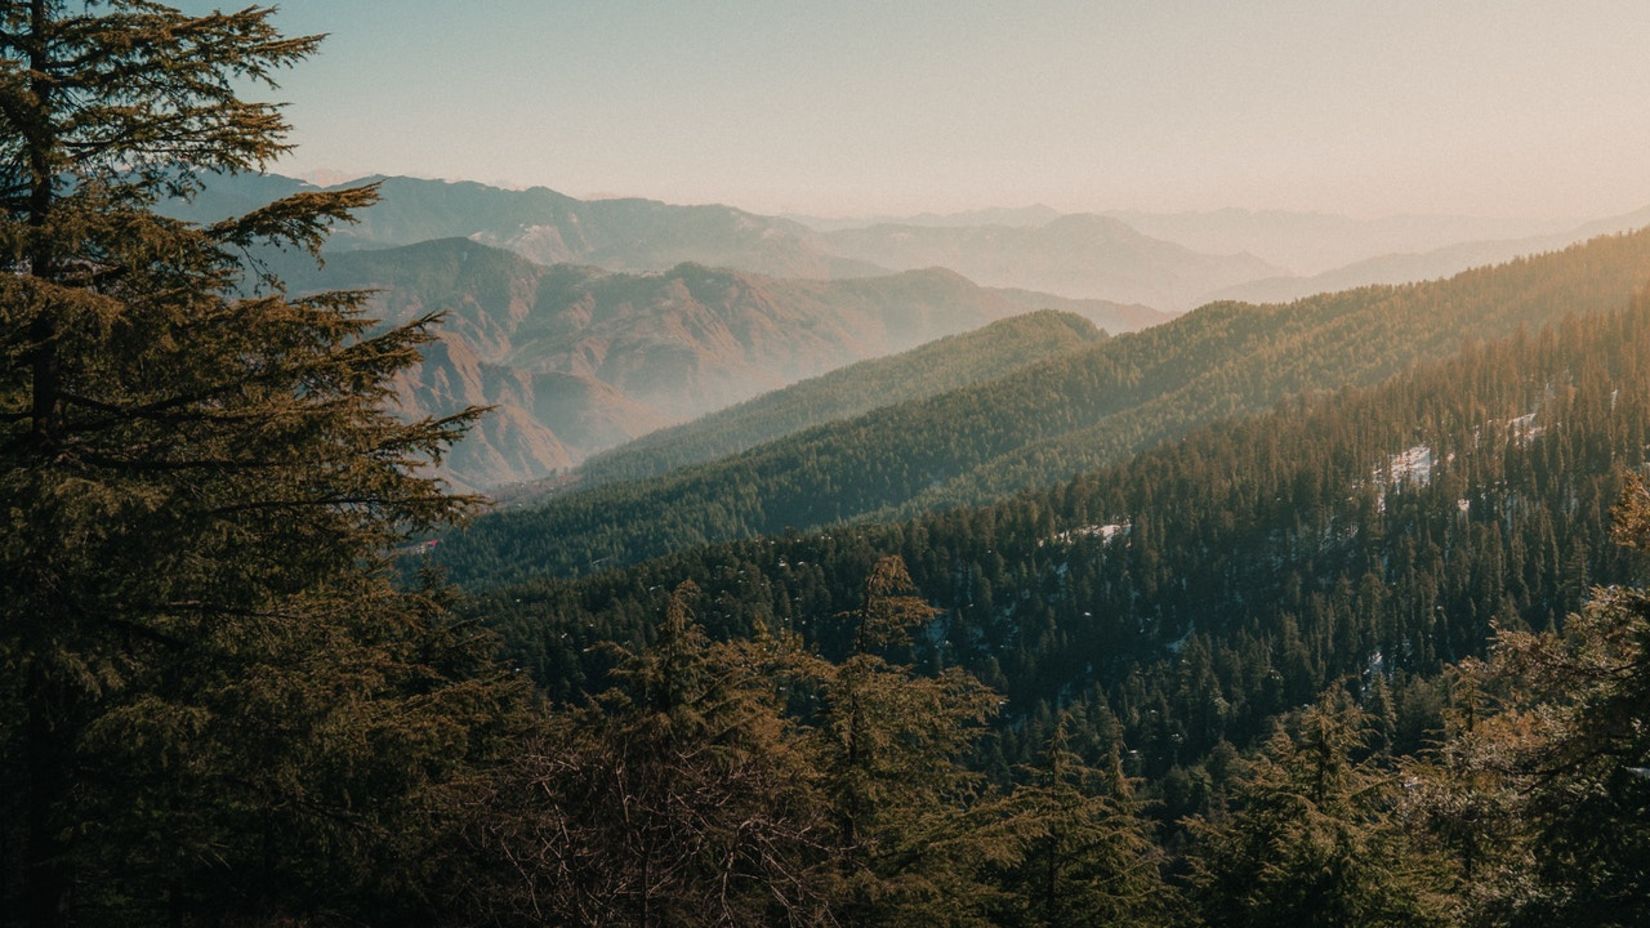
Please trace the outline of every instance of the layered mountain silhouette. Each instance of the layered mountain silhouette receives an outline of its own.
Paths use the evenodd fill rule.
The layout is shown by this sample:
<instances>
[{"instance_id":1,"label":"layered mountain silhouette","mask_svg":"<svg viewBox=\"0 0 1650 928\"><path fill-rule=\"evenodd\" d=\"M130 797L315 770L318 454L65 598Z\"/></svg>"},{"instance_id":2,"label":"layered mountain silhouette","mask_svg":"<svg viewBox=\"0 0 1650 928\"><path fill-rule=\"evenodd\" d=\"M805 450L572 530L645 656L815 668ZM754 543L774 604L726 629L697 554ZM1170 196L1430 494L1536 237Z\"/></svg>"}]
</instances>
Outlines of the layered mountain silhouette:
<instances>
[{"instance_id":1,"label":"layered mountain silhouette","mask_svg":"<svg viewBox=\"0 0 1650 928\"><path fill-rule=\"evenodd\" d=\"M1630 235L1603 237L1559 252L1466 272L1444 281L1389 287L1369 287L1277 305L1211 304L1161 326L1084 346L990 380L887 406L760 444L741 452L655 477L613 483L551 497L544 505L485 517L444 543L440 557L463 582L485 583L539 572L575 574L654 557L699 544L865 520L890 521L926 512L987 503L1120 461L1214 421L1262 411L1290 397L1379 382L1415 363L1443 359L1473 340L1506 337L1572 316L1594 316L1623 308L1650 280L1649 229Z\"/></svg>"},{"instance_id":2,"label":"layered mountain silhouette","mask_svg":"<svg viewBox=\"0 0 1650 928\"><path fill-rule=\"evenodd\" d=\"M297 289L368 288L379 290L374 309L385 322L403 322L437 310L448 313L421 365L398 380L399 402L407 413L442 415L478 403L496 408L453 452L447 467L457 482L473 488L537 479L630 439L857 361L889 354L1032 310L1062 308L1110 331L1132 331L1167 318L1144 307L979 287L953 272L937 269L835 281L776 278L685 263L656 273L617 273L580 265L547 266L469 239L441 239L402 248L334 252L323 270L286 269L289 286Z\"/></svg>"},{"instance_id":3,"label":"layered mountain silhouette","mask_svg":"<svg viewBox=\"0 0 1650 928\"><path fill-rule=\"evenodd\" d=\"M1093 215L1057 216L1045 207L917 218L932 225L883 225L824 233L792 220L755 214L724 205L676 205L636 198L581 200L541 187L513 191L477 183L374 176L339 186L378 182L381 202L357 215L358 223L338 227L327 247L334 251L399 246L454 236L500 247L542 264L579 263L621 271L658 271L687 262L789 278L844 279L938 266L949 268L981 284L1176 309L1188 308L1199 294L1287 271L1247 254L1208 254L1139 233L1119 220ZM207 221L240 212L285 194L312 188L303 181L271 175L217 177L195 202L171 207L178 217Z\"/></svg>"},{"instance_id":4,"label":"layered mountain silhouette","mask_svg":"<svg viewBox=\"0 0 1650 928\"><path fill-rule=\"evenodd\" d=\"M817 233L793 221L757 215L723 205L680 206L644 199L580 200L543 187L515 191L472 182L451 182L402 177L369 176L337 186L379 183L381 201L356 215L357 223L337 226L327 246L331 251L390 247L455 237L501 247L541 264L576 263L630 271L664 270L686 261L786 277L843 278L887 273L885 268L829 254ZM274 175L217 176L193 203L172 203L169 210L180 218L207 221L242 212L282 196L314 188L303 181Z\"/></svg>"},{"instance_id":5,"label":"layered mountain silhouette","mask_svg":"<svg viewBox=\"0 0 1650 928\"><path fill-rule=\"evenodd\" d=\"M1002 225L966 226L879 225L824 234L829 249L843 257L901 269L936 265L952 268L974 280L993 286L1024 287L1077 296L1097 296L1176 309L1191 308L1205 292L1278 273L1280 269L1250 254L1214 255L1144 235L1118 219L1088 214L1063 216L1034 227Z\"/></svg>"},{"instance_id":6,"label":"layered mountain silhouette","mask_svg":"<svg viewBox=\"0 0 1650 928\"><path fill-rule=\"evenodd\" d=\"M1425 251L1379 255L1309 276L1283 276L1258 280L1208 293L1207 300L1233 299L1254 302L1281 302L1319 293L1378 284L1396 284L1444 278L1470 268L1563 248L1601 235L1630 231L1650 225L1650 208L1590 222L1565 230L1524 237L1463 241Z\"/></svg>"}]
</instances>

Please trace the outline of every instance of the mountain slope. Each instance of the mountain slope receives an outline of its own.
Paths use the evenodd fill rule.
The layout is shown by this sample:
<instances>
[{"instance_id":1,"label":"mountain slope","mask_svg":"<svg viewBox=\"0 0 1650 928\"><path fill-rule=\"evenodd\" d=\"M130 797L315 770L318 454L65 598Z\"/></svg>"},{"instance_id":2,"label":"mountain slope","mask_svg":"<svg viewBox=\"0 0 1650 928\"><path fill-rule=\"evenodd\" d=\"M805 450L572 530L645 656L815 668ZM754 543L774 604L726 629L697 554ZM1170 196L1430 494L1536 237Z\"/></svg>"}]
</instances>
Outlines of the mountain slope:
<instances>
[{"instance_id":1,"label":"mountain slope","mask_svg":"<svg viewBox=\"0 0 1650 928\"><path fill-rule=\"evenodd\" d=\"M866 569L882 554L900 554L926 598L943 612L916 640L915 656L929 666L969 668L1009 697L997 762L1005 767L1039 748L1057 709L1071 709L1072 736L1121 737L1138 759L1134 772L1158 777L1226 742L1240 746L1266 736L1271 719L1341 681L1366 696L1388 688L1384 737L1417 745L1442 707L1442 692L1428 684L1451 661L1482 652L1492 628L1552 628L1587 595L1590 583L1626 581L1636 560L1609 542L1610 511L1624 470L1645 466L1650 421L1650 298L1623 311L1567 320L1543 332L1474 345L1442 362L1408 370L1382 385L1291 401L1261 416L1224 420L1116 466L985 508L952 510L893 525L859 526L701 548L577 581L542 579L486 593L477 609L504 630L515 656L556 695L569 698L601 686L606 658L597 641L637 641L673 585L690 577L702 586L705 622L717 634L796 631L831 656L844 651L851 627L835 617L856 607Z\"/></svg>"},{"instance_id":2,"label":"mountain slope","mask_svg":"<svg viewBox=\"0 0 1650 928\"><path fill-rule=\"evenodd\" d=\"M1467 339L1499 337L1570 314L1591 315L1617 308L1650 277L1650 231L1602 239L1555 254L1462 274L1448 281L1394 288L1368 288L1277 306L1213 305L1144 332L1125 335L992 381L823 426L652 481L617 484L556 498L540 509L489 515L449 539L439 555L461 581L474 583L544 571L569 574L645 558L699 543L987 500L1121 460L1162 440L1224 417L1259 411L1289 395L1377 381L1416 361L1446 357Z\"/></svg>"},{"instance_id":3,"label":"mountain slope","mask_svg":"<svg viewBox=\"0 0 1650 928\"><path fill-rule=\"evenodd\" d=\"M854 362L887 354L1047 306L1069 308L1107 326L1124 329L1161 317L1144 308L981 288L950 272L934 270L841 281L788 280L687 265L651 274L624 274L571 265L541 266L506 251L463 239L445 239L402 248L333 253L324 270L288 270L289 284L299 290L339 287L380 290L373 310L391 323L439 310L449 313L424 364L397 381L399 400L407 412L442 415L472 404L495 405L498 411L455 449L448 465L451 476L470 488L533 480L665 425L680 422Z\"/></svg>"},{"instance_id":4,"label":"mountain slope","mask_svg":"<svg viewBox=\"0 0 1650 928\"><path fill-rule=\"evenodd\" d=\"M1006 226L942 227L907 225L884 225L832 232L822 236L830 249L846 257L896 268L945 266L987 285L1028 288L1076 296L1086 296L1175 308L1188 307L1195 298L1214 289L1278 273L1278 269L1249 254L1209 255L1143 235L1120 221L1093 215L1070 215L1030 228Z\"/></svg>"},{"instance_id":5,"label":"mountain slope","mask_svg":"<svg viewBox=\"0 0 1650 928\"><path fill-rule=\"evenodd\" d=\"M974 383L991 380L1010 371L1095 342L1105 335L1084 318L1056 311L1044 310L1003 320L964 334L951 336L893 356L864 361L753 399L682 425L658 431L587 461L574 476L578 487L655 476L678 468L722 457L801 430L901 402L925 398Z\"/></svg>"}]
</instances>

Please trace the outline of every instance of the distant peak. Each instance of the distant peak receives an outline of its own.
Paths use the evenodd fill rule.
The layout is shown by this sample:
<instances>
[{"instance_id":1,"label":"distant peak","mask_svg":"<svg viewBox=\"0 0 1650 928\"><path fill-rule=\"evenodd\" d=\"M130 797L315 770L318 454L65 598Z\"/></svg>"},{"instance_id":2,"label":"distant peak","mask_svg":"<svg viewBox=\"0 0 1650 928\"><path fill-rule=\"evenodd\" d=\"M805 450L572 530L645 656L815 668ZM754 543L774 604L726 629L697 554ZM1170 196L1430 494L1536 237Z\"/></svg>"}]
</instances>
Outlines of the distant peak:
<instances>
[{"instance_id":1,"label":"distant peak","mask_svg":"<svg viewBox=\"0 0 1650 928\"><path fill-rule=\"evenodd\" d=\"M1120 237L1146 237L1136 229L1124 221L1115 217L1092 213L1076 213L1058 216L1040 227L1045 230L1078 230L1101 231Z\"/></svg>"},{"instance_id":2,"label":"distant peak","mask_svg":"<svg viewBox=\"0 0 1650 928\"><path fill-rule=\"evenodd\" d=\"M930 266L904 271L890 276L916 281L928 281L955 286L961 285L971 287L977 286L971 279L953 269L941 266Z\"/></svg>"}]
</instances>

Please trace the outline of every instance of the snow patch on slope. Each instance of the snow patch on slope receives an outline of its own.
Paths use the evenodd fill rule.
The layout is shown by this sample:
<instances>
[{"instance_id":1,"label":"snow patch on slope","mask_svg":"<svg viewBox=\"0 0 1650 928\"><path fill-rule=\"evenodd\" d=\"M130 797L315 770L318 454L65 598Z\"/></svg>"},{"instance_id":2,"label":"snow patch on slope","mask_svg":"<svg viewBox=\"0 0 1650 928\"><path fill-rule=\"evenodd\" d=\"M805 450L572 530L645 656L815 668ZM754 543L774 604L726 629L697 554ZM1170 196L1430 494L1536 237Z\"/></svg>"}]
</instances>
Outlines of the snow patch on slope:
<instances>
[{"instance_id":1,"label":"snow patch on slope","mask_svg":"<svg viewBox=\"0 0 1650 928\"><path fill-rule=\"evenodd\" d=\"M1121 523L1093 524L1079 527L1058 533L1051 539L1054 544L1070 545L1085 539L1098 538L1104 543L1109 543L1119 538L1127 537L1132 529L1132 524L1126 521Z\"/></svg>"}]
</instances>

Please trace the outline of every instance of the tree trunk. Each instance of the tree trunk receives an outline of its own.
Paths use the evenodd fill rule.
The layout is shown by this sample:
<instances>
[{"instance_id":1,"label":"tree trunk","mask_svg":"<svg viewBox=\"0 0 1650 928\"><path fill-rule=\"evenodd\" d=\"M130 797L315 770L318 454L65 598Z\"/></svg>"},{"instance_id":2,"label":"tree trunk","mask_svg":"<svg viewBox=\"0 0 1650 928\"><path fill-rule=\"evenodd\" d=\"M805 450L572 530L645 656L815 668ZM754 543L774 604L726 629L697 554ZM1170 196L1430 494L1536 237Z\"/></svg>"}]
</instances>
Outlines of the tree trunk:
<instances>
[{"instance_id":1,"label":"tree trunk","mask_svg":"<svg viewBox=\"0 0 1650 928\"><path fill-rule=\"evenodd\" d=\"M54 204L54 187L57 171L50 155L56 143L52 112L52 82L48 75L51 64L49 43L50 21L46 0L31 0L31 89L35 106L24 132L32 178L29 205L29 224L36 237L29 247L30 276L50 282L56 272L54 254L45 232ZM29 336L33 346L30 362L32 381L31 424L34 438L44 449L56 439L59 380L56 321L47 306L39 306L30 326Z\"/></svg>"},{"instance_id":2,"label":"tree trunk","mask_svg":"<svg viewBox=\"0 0 1650 928\"><path fill-rule=\"evenodd\" d=\"M65 757L68 750L54 724L54 710L61 707L46 672L37 665L31 670L24 747L27 769L26 827L24 857L24 889L27 924L34 928L58 928L67 924L71 882L64 844L59 838L58 815L68 792Z\"/></svg>"},{"instance_id":3,"label":"tree trunk","mask_svg":"<svg viewBox=\"0 0 1650 928\"><path fill-rule=\"evenodd\" d=\"M26 922L33 928L57 928L68 924L72 880L58 819L71 790L72 769L68 763L73 741L65 729L67 696L43 664L48 648L36 648L30 665L24 743L27 778L25 846L23 855ZM56 256L46 234L54 203L55 168L50 154L56 142L52 114L51 48L51 13L47 0L31 0L29 61L35 108L24 131L31 174L29 225L35 236L28 249L30 275L49 282L55 273ZM56 321L49 307L41 304L31 322L31 428L37 448L45 455L56 439L59 380ZM34 616L34 622L51 624L55 616Z\"/></svg>"}]
</instances>

